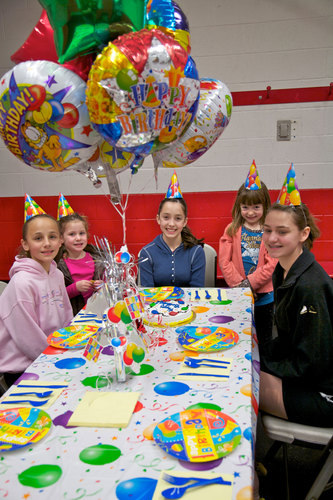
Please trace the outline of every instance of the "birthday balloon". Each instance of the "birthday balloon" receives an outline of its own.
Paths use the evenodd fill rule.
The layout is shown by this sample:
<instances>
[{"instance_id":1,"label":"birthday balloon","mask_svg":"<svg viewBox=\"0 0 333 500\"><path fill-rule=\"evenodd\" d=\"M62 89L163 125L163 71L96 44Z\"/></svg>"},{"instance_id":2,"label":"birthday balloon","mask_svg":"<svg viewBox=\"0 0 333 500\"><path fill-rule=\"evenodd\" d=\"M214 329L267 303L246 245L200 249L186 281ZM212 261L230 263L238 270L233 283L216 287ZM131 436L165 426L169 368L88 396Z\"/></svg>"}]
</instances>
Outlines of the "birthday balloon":
<instances>
[{"instance_id":1,"label":"birthday balloon","mask_svg":"<svg viewBox=\"0 0 333 500\"><path fill-rule=\"evenodd\" d=\"M117 148L134 154L141 159L152 152L165 148L182 134L194 117L197 109L199 90L198 74L194 63L183 48L172 38L159 30L143 30L125 35L108 45L96 59L90 72L87 84L87 104L91 120L95 128L108 143Z\"/></svg>"},{"instance_id":2,"label":"birthday balloon","mask_svg":"<svg viewBox=\"0 0 333 500\"><path fill-rule=\"evenodd\" d=\"M57 63L58 59L54 41L54 33L48 19L46 11L43 10L42 15L31 33L27 39L19 49L11 56L11 60L16 64L30 60L42 60L51 61ZM63 66L79 75L83 80L87 80L90 69L95 57L94 53L77 57L76 57L76 58L63 64Z\"/></svg>"},{"instance_id":3,"label":"birthday balloon","mask_svg":"<svg viewBox=\"0 0 333 500\"><path fill-rule=\"evenodd\" d=\"M157 152L153 154L154 163L156 167L161 166L173 168L188 165L199 158L212 146L228 125L230 121L232 109L232 97L230 92L226 85L218 80L208 79L200 79L200 98L197 112L193 121L189 127L181 137L166 149Z\"/></svg>"},{"instance_id":4,"label":"birthday balloon","mask_svg":"<svg viewBox=\"0 0 333 500\"><path fill-rule=\"evenodd\" d=\"M189 53L191 48L190 46L189 23L184 13L174 0L152 0L148 2L146 9L146 23L145 25L148 29L157 28L170 35Z\"/></svg>"},{"instance_id":5,"label":"birthday balloon","mask_svg":"<svg viewBox=\"0 0 333 500\"><path fill-rule=\"evenodd\" d=\"M22 485L31 487L36 488L44 488L49 486L53 484L58 481L62 474L62 470L59 466L50 464L42 464L38 465L32 466L18 474L18 480Z\"/></svg>"},{"instance_id":6,"label":"birthday balloon","mask_svg":"<svg viewBox=\"0 0 333 500\"><path fill-rule=\"evenodd\" d=\"M127 32L141 29L143 27L144 13L144 0L137 0L134 2L116 0L80 1L74 2L71 0L39 0L39 3L46 9L49 20L54 30L55 43L60 62L62 63L75 57L79 54L91 52L99 49L120 35Z\"/></svg>"},{"instance_id":7,"label":"birthday balloon","mask_svg":"<svg viewBox=\"0 0 333 500\"><path fill-rule=\"evenodd\" d=\"M15 156L28 165L40 170L58 172L74 167L91 157L100 138L91 126L86 106L84 102L86 84L79 76L55 63L47 61L27 61L16 66L2 77L0 84L0 134L7 147Z\"/></svg>"}]
</instances>

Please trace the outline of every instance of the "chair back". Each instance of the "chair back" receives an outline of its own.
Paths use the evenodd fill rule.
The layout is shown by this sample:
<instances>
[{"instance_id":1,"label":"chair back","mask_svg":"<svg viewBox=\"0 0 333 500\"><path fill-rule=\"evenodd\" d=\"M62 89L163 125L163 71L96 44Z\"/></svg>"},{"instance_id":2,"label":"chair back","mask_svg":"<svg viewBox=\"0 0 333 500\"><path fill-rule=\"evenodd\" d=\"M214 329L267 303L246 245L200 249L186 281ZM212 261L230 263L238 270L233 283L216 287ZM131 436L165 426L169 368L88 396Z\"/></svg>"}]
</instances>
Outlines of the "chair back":
<instances>
[{"instance_id":1,"label":"chair back","mask_svg":"<svg viewBox=\"0 0 333 500\"><path fill-rule=\"evenodd\" d=\"M205 280L205 284L204 282L205 287L216 287L217 264L217 253L213 247L205 243L203 248L205 255L206 261Z\"/></svg>"},{"instance_id":2,"label":"chair back","mask_svg":"<svg viewBox=\"0 0 333 500\"><path fill-rule=\"evenodd\" d=\"M0 294L2 293L7 285L7 283L3 281L0 281Z\"/></svg>"}]
</instances>

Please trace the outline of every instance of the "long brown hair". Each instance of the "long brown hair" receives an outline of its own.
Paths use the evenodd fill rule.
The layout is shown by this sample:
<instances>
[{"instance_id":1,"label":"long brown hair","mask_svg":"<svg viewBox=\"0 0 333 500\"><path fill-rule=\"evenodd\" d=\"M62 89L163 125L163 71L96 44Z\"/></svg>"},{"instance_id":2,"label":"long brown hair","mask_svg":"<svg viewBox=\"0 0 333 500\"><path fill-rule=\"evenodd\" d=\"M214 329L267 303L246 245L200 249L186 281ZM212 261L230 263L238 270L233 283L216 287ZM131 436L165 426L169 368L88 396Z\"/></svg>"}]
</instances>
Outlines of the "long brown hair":
<instances>
[{"instance_id":1,"label":"long brown hair","mask_svg":"<svg viewBox=\"0 0 333 500\"><path fill-rule=\"evenodd\" d=\"M278 203L274 203L272 207L268 211L268 213L274 210L289 213L292 217L293 221L301 232L307 225L310 229L309 236L303 244L303 246L310 250L313 246L314 240L320 236L320 231L316 223L316 219L312 215L309 210L307 206L303 203L297 206L291 205L282 205Z\"/></svg>"},{"instance_id":2,"label":"long brown hair","mask_svg":"<svg viewBox=\"0 0 333 500\"><path fill-rule=\"evenodd\" d=\"M227 230L227 234L232 237L236 234L239 228L243 224L244 220L241 214L241 205L251 205L262 204L263 208L263 215L260 220L260 224L263 225L267 212L271 205L271 201L270 199L268 190L265 184L261 181L261 189L253 190L246 189L244 182L240 187L237 193L235 201L232 210L232 221Z\"/></svg>"},{"instance_id":3,"label":"long brown hair","mask_svg":"<svg viewBox=\"0 0 333 500\"><path fill-rule=\"evenodd\" d=\"M185 225L181 232L182 241L185 248L190 248L196 245L204 246L203 239L197 239L192 233L189 227ZM188 212L186 203L183 198L164 198L160 203L158 211L159 216L165 203L168 202L177 203L181 205L185 218L187 218L187 214Z\"/></svg>"}]
</instances>

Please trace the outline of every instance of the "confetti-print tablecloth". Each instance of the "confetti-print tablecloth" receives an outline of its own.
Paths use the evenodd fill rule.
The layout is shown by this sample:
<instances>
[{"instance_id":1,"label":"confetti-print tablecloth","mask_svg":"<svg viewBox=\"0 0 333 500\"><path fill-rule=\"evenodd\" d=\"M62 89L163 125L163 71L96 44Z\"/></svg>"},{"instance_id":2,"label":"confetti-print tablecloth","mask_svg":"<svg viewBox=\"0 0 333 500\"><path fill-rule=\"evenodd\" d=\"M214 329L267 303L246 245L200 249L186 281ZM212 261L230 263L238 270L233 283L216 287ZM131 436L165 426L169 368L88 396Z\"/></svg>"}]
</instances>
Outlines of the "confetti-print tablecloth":
<instances>
[{"instance_id":1,"label":"confetti-print tablecloth","mask_svg":"<svg viewBox=\"0 0 333 500\"><path fill-rule=\"evenodd\" d=\"M83 350L60 350L49 347L32 363L23 376L24 380L42 380L55 384L60 381L68 383L68 387L47 411L53 421L51 429L43 439L33 445L13 451L0 453L0 498L16 500L23 499L71 500L88 499L99 500L152 499L157 481L162 470L173 471L208 471L220 474L234 474L233 500L247 500L252 498L254 447L258 404L259 368L257 345L252 324L252 297L248 289L237 288L223 290L222 300L216 300L217 289L208 289L208 299L202 288L196 298L192 290L192 305L195 315L192 325L221 326L232 329L239 334L239 342L233 348L217 353L223 358L233 359L229 380L221 382L217 381L183 380L188 388L180 394L174 395L173 385L185 353L178 343L174 329L168 330L155 351L148 354L136 374L128 373L126 383L115 382L114 357L110 348L104 348L96 364L82 357ZM151 438L153 426L168 417L198 403L206 403L235 419L241 429L241 442L229 455L216 461L197 464L182 462L162 450ZM127 428L66 427L67 421L87 390L96 390L96 377L108 374L113 379L110 391L142 392ZM164 384L163 391L155 390L159 384Z\"/></svg>"}]
</instances>

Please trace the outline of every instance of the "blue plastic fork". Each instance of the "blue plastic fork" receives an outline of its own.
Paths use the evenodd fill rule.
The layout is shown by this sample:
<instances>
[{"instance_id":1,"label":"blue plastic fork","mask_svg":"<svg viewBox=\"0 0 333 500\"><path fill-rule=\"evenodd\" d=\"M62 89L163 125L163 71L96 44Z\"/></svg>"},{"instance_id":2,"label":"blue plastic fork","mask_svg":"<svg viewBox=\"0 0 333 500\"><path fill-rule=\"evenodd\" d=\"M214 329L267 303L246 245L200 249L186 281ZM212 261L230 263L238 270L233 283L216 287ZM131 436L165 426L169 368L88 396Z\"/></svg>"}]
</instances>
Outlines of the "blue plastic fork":
<instances>
[{"instance_id":1,"label":"blue plastic fork","mask_svg":"<svg viewBox=\"0 0 333 500\"><path fill-rule=\"evenodd\" d=\"M38 392L31 391L27 392L17 393L15 392L8 395L10 397L17 397L29 395L33 395L39 398L43 398L48 397L54 392L51 390L50 391Z\"/></svg>"},{"instance_id":2,"label":"blue plastic fork","mask_svg":"<svg viewBox=\"0 0 333 500\"><path fill-rule=\"evenodd\" d=\"M174 476L165 472L163 475L162 479L167 482L174 485L178 486L182 486L192 481L204 481L211 480L208 478L204 478L195 476L193 477L188 477Z\"/></svg>"},{"instance_id":3,"label":"blue plastic fork","mask_svg":"<svg viewBox=\"0 0 333 500\"><path fill-rule=\"evenodd\" d=\"M230 363L230 361L221 360L206 358L193 358L189 356L187 356L186 358L185 356L185 361L192 361L197 363L198 364L205 362L221 364L225 365L229 365Z\"/></svg>"},{"instance_id":4,"label":"blue plastic fork","mask_svg":"<svg viewBox=\"0 0 333 500\"><path fill-rule=\"evenodd\" d=\"M205 366L213 368L223 369L227 369L228 367L227 365L217 364L201 362L198 362L190 359L185 359L184 364L193 368L198 368L202 366Z\"/></svg>"},{"instance_id":5,"label":"blue plastic fork","mask_svg":"<svg viewBox=\"0 0 333 500\"><path fill-rule=\"evenodd\" d=\"M0 404L4 404L9 405L9 404L13 405L18 404L26 404L30 406L37 407L41 406L46 404L49 400L43 401L38 401L22 400L18 400L14 401L13 399L13 402L5 401L0 402Z\"/></svg>"},{"instance_id":6,"label":"blue plastic fork","mask_svg":"<svg viewBox=\"0 0 333 500\"><path fill-rule=\"evenodd\" d=\"M162 496L167 499L178 499L182 497L187 490L191 488L198 487L206 486L212 484L232 485L230 481L224 481L222 477L218 477L213 479L199 479L195 482L185 486L168 488L161 492Z\"/></svg>"}]
</instances>

